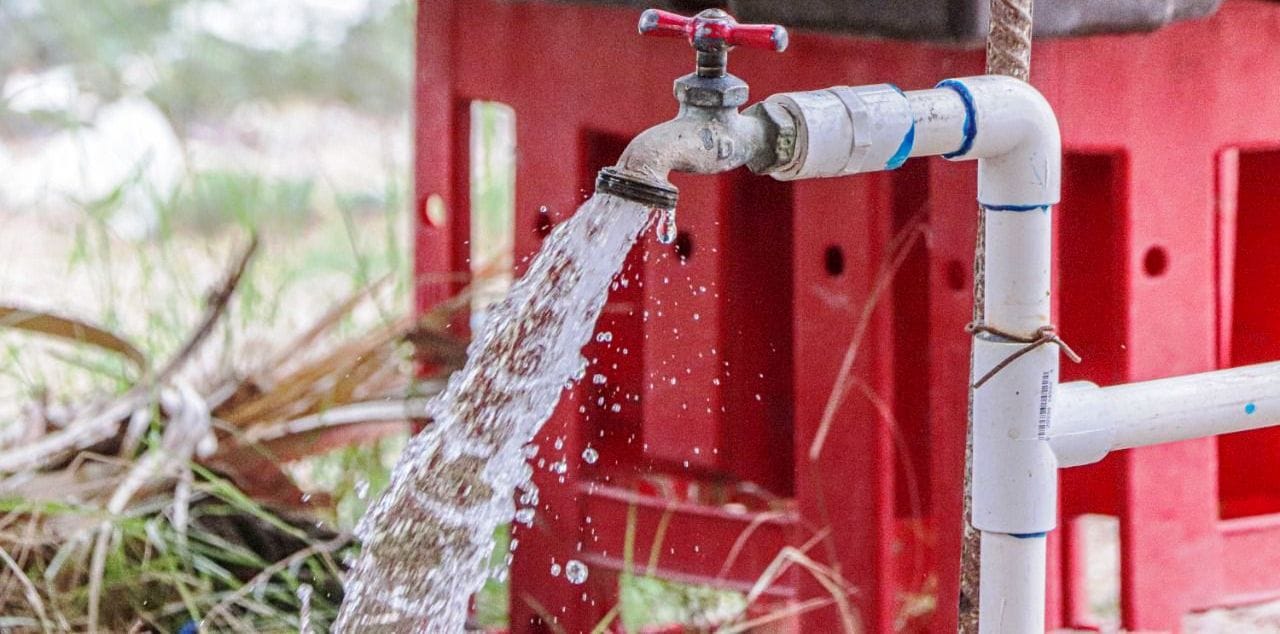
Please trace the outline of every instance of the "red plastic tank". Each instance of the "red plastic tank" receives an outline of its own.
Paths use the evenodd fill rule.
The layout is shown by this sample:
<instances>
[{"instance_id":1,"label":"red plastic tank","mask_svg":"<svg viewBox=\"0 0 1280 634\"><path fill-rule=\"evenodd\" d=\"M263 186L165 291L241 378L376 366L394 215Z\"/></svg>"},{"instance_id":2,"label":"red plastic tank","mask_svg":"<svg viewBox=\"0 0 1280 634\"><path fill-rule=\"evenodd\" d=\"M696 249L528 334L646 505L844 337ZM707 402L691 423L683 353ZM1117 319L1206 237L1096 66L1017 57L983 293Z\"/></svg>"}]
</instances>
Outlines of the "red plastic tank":
<instances>
[{"instance_id":1,"label":"red plastic tank","mask_svg":"<svg viewBox=\"0 0 1280 634\"><path fill-rule=\"evenodd\" d=\"M566 475L538 471L542 506L533 528L520 529L511 578L512 632L589 632L617 603L617 574L626 568L678 580L748 589L785 547L798 548L858 589L850 598L866 631L955 631L968 351L976 204L974 166L931 160L910 162L893 173L787 184L745 173L681 177L680 238L670 247L647 237L629 260L633 283L615 291L599 328L613 338L584 352L610 373L607 387L582 382L542 432L542 451L570 459ZM1280 358L1280 221L1280 54L1280 5L1254 0L1230 0L1216 16L1143 35L1097 36L1037 43L1031 77L1059 113L1065 151L1063 202L1057 215L1057 325L1086 362L1063 367L1064 379L1113 384ZM490 0L422 0L419 15L416 170L418 309L425 310L467 284L470 102L502 101L517 115L515 261L538 249L545 205L553 222L569 216L633 135L674 113L670 82L692 68L687 47L637 37L636 9ZM1062 472L1062 528L1051 540L1050 624L1088 627L1097 622L1084 598L1083 545L1076 518L1093 513L1120 518L1122 626L1135 630L1176 630L1187 611L1280 597L1280 431L1257 432L1117 453L1100 464ZM793 31L788 52L735 51L731 71L749 81L754 100L775 92L890 81L908 90L983 71L981 50ZM765 599L813 607L784 626L803 632L839 632L839 614L814 576L794 565L770 586ZM818 459L809 456L836 373L866 315L855 365L856 386L835 413ZM894 237L918 222L924 231L883 293L877 291ZM550 565L570 558L588 562L591 578L579 587L548 575ZM602 388L630 398L618 412L595 405ZM588 443L600 453L594 465L579 458Z\"/></svg>"}]
</instances>

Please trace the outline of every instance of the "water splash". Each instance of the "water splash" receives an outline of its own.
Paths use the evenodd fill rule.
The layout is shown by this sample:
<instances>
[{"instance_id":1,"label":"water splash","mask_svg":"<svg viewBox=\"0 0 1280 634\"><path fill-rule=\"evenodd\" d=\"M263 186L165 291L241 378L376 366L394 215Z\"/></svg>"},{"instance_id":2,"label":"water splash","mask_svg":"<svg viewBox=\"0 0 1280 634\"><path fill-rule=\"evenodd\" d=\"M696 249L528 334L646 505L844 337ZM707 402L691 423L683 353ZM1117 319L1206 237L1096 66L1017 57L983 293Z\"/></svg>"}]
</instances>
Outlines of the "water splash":
<instances>
[{"instance_id":1,"label":"water splash","mask_svg":"<svg viewBox=\"0 0 1280 634\"><path fill-rule=\"evenodd\" d=\"M334 632L463 632L469 598L485 584L495 527L513 520L531 523L533 508L515 509L512 500L517 487L527 494L532 488L524 448L553 411L566 382L584 373L581 349L588 342L606 298L608 287L651 215L645 207L607 195L595 195L572 218L556 227L522 279L513 285L507 297L491 309L483 330L470 345L467 365L450 378L446 390L427 407L434 424L412 440L394 470L389 488L374 504L356 528L364 549L347 578L344 601Z\"/></svg>"},{"instance_id":2,"label":"water splash","mask_svg":"<svg viewBox=\"0 0 1280 634\"><path fill-rule=\"evenodd\" d=\"M658 209L659 214L657 223L656 236L658 241L663 244L673 244L676 240L678 235L675 209Z\"/></svg>"},{"instance_id":3,"label":"water splash","mask_svg":"<svg viewBox=\"0 0 1280 634\"><path fill-rule=\"evenodd\" d=\"M566 578L571 584L579 585L586 582L589 575L589 570L586 564L578 560L569 560L565 567L565 572Z\"/></svg>"}]
</instances>

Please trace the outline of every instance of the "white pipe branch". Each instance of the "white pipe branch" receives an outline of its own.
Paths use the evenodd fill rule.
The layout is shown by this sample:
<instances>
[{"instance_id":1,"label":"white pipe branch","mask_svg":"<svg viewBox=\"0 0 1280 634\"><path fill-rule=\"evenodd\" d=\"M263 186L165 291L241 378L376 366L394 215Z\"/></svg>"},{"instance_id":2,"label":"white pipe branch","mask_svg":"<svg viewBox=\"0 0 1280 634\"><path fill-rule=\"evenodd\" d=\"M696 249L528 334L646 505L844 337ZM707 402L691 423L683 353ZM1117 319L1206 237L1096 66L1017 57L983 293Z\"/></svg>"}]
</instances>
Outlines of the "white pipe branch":
<instances>
[{"instance_id":1,"label":"white pipe branch","mask_svg":"<svg viewBox=\"0 0 1280 634\"><path fill-rule=\"evenodd\" d=\"M1101 388L1089 382L1075 382L1062 385L1055 400L1053 417L1049 432L1050 442L1061 468L1098 462L1111 451L1256 429L1280 424L1280 362Z\"/></svg>"}]
</instances>

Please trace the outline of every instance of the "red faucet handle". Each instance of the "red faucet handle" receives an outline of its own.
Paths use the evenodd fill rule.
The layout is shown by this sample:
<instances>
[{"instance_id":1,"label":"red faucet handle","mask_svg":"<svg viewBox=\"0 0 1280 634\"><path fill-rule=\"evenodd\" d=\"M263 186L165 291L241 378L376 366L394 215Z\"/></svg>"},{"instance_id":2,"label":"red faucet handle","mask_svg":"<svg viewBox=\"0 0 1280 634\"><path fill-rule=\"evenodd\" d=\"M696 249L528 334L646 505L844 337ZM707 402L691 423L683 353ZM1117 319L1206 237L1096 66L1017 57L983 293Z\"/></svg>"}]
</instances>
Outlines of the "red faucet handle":
<instances>
[{"instance_id":1,"label":"red faucet handle","mask_svg":"<svg viewBox=\"0 0 1280 634\"><path fill-rule=\"evenodd\" d=\"M713 51L724 50L735 45L783 52L786 48L789 40L787 32L782 26L763 24L740 24L725 12L715 9L706 10L691 18L656 9L648 9L641 15L638 29L641 34L666 37L684 37L698 50Z\"/></svg>"}]
</instances>

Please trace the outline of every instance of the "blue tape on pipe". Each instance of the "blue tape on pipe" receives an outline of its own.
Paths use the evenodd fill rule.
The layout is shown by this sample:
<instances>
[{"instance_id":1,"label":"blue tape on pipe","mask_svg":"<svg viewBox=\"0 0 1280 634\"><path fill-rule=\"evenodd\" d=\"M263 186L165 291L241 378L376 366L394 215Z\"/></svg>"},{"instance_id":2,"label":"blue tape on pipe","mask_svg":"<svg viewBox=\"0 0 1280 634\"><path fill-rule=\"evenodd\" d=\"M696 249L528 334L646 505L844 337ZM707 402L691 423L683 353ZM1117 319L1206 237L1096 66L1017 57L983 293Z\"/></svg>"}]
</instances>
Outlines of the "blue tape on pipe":
<instances>
[{"instance_id":1,"label":"blue tape on pipe","mask_svg":"<svg viewBox=\"0 0 1280 634\"><path fill-rule=\"evenodd\" d=\"M1048 211L1051 205L1047 204L1040 204L1020 205L1016 204L994 205L978 202L985 209L992 211L1019 212L1039 211Z\"/></svg>"},{"instance_id":2,"label":"blue tape on pipe","mask_svg":"<svg viewBox=\"0 0 1280 634\"><path fill-rule=\"evenodd\" d=\"M895 152L888 160L885 165L886 170L892 170L901 166L909 157L914 145L915 131L915 124L913 119L911 126L908 129L899 147Z\"/></svg>"},{"instance_id":3,"label":"blue tape on pipe","mask_svg":"<svg viewBox=\"0 0 1280 634\"><path fill-rule=\"evenodd\" d=\"M1020 539L1029 539L1044 538L1047 536L1047 532L1037 532L1033 533L1012 533L1008 535Z\"/></svg>"},{"instance_id":4,"label":"blue tape on pipe","mask_svg":"<svg viewBox=\"0 0 1280 634\"><path fill-rule=\"evenodd\" d=\"M910 125L903 137L902 141L896 151L885 163L885 169L892 170L901 166L909 157L914 146L915 134L915 122L913 117ZM895 85L889 84L905 101L906 98L905 93Z\"/></svg>"},{"instance_id":5,"label":"blue tape on pipe","mask_svg":"<svg viewBox=\"0 0 1280 634\"><path fill-rule=\"evenodd\" d=\"M961 81L948 79L937 84L936 88L948 88L954 90L961 98L964 106L965 114L963 125L963 138L960 148L951 153L943 154L943 158L953 158L962 157L970 151L977 133L977 123L976 112L972 95L969 90Z\"/></svg>"}]
</instances>

